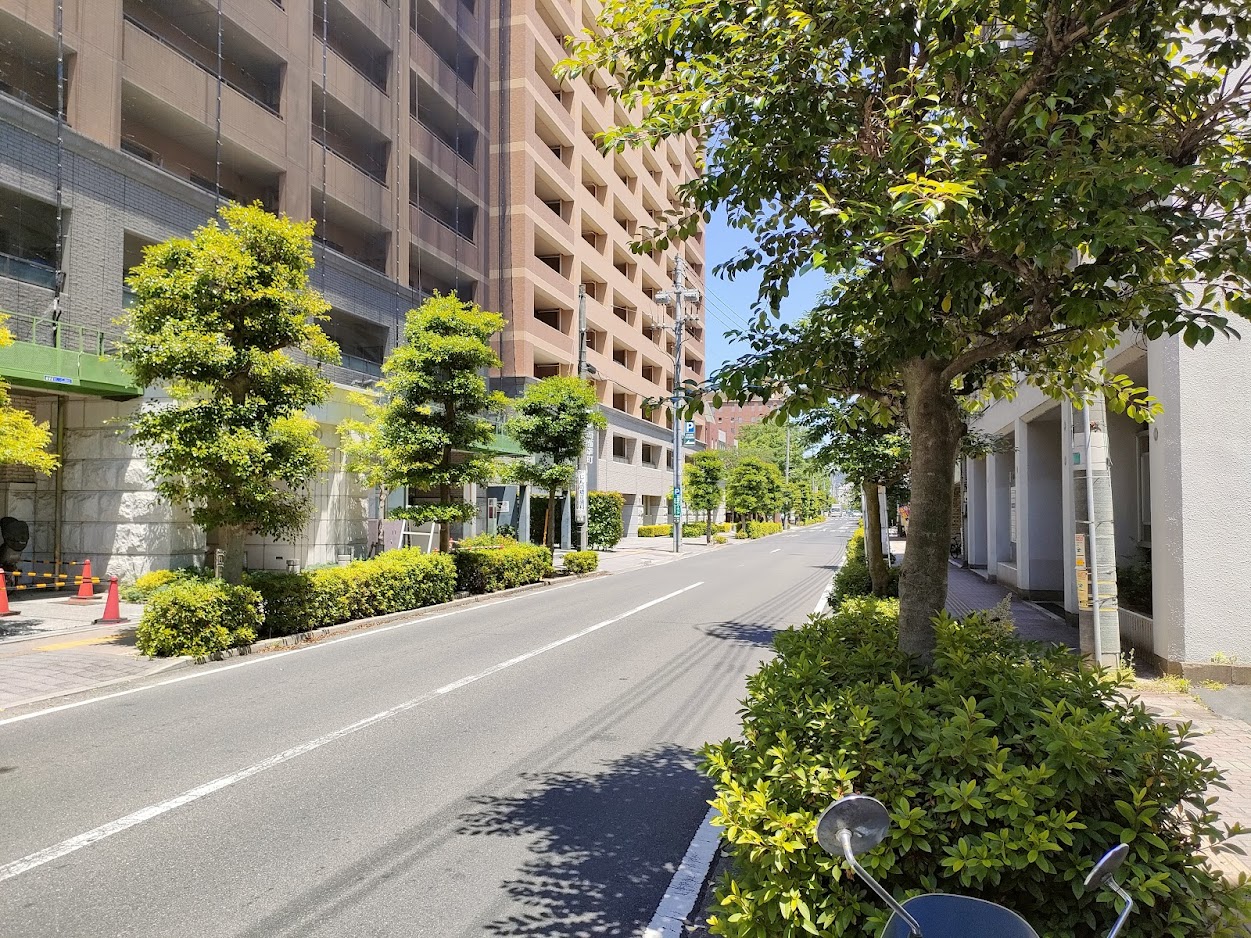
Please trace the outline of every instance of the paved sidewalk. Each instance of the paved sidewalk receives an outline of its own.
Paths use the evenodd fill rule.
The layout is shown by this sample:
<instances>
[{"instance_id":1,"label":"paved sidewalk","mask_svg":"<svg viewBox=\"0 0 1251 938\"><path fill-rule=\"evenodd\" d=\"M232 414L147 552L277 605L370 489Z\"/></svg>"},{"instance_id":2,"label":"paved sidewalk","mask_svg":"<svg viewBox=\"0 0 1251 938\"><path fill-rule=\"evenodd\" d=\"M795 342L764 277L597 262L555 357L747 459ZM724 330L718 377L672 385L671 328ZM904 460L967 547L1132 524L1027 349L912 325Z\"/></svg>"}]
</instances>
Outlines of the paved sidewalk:
<instances>
[{"instance_id":1,"label":"paved sidewalk","mask_svg":"<svg viewBox=\"0 0 1251 938\"><path fill-rule=\"evenodd\" d=\"M961 617L976 611L992 608L1008 597L1012 597L1011 613L1018 633L1023 639L1067 645L1075 649L1078 645L1078 630L1063 620L1032 603L1022 600L1005 587L984 580L974 572L952 565L949 575L947 607L952 616Z\"/></svg>"},{"instance_id":2,"label":"paved sidewalk","mask_svg":"<svg viewBox=\"0 0 1251 938\"><path fill-rule=\"evenodd\" d=\"M90 605L67 605L68 593L27 599L20 593L10 602L19 615L0 619L0 711L155 673L183 663L181 659L153 661L139 654L134 647L134 627L142 611L142 605L122 603L121 612L130 622L119 625L96 626L92 621L103 615L104 595Z\"/></svg>"}]
</instances>

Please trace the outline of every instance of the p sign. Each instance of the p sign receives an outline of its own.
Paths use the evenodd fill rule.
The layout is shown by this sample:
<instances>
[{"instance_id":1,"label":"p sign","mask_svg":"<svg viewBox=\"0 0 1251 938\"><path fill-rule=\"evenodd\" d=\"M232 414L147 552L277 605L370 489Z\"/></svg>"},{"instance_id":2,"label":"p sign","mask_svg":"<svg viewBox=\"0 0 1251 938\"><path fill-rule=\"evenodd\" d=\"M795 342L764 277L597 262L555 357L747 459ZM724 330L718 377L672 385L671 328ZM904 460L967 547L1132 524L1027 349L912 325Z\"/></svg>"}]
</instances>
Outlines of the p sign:
<instances>
[{"instance_id":1,"label":"p sign","mask_svg":"<svg viewBox=\"0 0 1251 938\"><path fill-rule=\"evenodd\" d=\"M694 421L685 421L684 438L684 444L694 444L696 441L696 426Z\"/></svg>"}]
</instances>

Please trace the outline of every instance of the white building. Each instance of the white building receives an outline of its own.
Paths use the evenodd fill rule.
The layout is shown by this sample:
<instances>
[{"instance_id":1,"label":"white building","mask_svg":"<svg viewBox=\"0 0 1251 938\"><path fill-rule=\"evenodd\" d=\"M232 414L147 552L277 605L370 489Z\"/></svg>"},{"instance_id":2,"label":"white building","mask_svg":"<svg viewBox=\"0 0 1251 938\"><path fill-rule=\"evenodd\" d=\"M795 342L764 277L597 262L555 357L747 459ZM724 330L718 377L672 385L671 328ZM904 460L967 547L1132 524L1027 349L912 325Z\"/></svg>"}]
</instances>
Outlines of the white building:
<instances>
[{"instance_id":1,"label":"white building","mask_svg":"<svg viewBox=\"0 0 1251 938\"><path fill-rule=\"evenodd\" d=\"M1251 343L1218 339L1210 347L1191 350L1175 337L1150 342L1125 340L1108 359L1109 370L1129 375L1163 405L1163 413L1147 426L1110 411L1107 428L1113 492L1118 567L1150 564L1152 615L1120 608L1122 648L1133 647L1138 660L1196 677L1210 677L1215 663L1223 680L1251 684L1251 442L1251 398L1242 382L1251 372ZM1073 619L1077 613L1076 535L1073 484L1072 409L1026 387L1015 400L995 403L980 416L975 426L1005 441L1001 451L966 463L960 468L965 487L965 563L1033 600L1055 602Z\"/></svg>"}]
</instances>

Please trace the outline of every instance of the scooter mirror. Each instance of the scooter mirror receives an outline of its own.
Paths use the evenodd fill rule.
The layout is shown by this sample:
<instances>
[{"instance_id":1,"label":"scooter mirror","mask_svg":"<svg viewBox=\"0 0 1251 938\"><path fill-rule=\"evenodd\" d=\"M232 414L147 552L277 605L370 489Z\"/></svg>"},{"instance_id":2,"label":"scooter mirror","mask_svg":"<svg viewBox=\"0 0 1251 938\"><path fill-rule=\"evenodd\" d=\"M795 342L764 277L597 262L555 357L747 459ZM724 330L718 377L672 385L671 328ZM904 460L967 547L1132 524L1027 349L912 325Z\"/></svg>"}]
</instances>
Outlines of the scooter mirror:
<instances>
[{"instance_id":1,"label":"scooter mirror","mask_svg":"<svg viewBox=\"0 0 1251 938\"><path fill-rule=\"evenodd\" d=\"M1085 879L1084 884L1087 889L1100 889L1113 878L1123 863L1129 851L1129 845L1121 844L1106 852Z\"/></svg>"},{"instance_id":2,"label":"scooter mirror","mask_svg":"<svg viewBox=\"0 0 1251 938\"><path fill-rule=\"evenodd\" d=\"M882 842L890 828L889 813L883 804L870 796L859 794L850 794L832 803L818 819L816 836L819 844L833 856L842 857L844 853L840 835L842 831L850 832L850 848L854 856L860 856Z\"/></svg>"}]
</instances>

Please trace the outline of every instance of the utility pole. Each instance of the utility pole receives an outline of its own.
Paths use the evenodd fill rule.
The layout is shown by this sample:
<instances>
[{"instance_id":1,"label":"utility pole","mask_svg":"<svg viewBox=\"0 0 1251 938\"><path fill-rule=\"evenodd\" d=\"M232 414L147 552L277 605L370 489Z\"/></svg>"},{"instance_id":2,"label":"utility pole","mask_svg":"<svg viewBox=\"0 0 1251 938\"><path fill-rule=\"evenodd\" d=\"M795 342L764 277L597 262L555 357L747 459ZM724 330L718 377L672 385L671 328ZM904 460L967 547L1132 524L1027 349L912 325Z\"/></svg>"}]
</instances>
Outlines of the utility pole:
<instances>
[{"instance_id":1,"label":"utility pole","mask_svg":"<svg viewBox=\"0 0 1251 938\"><path fill-rule=\"evenodd\" d=\"M786 446L785 469L785 480L787 487L787 498L790 497L789 485L790 481L791 457L791 429L789 419L786 425ZM784 515L784 523L789 524L791 511L787 509Z\"/></svg>"},{"instance_id":2,"label":"utility pole","mask_svg":"<svg viewBox=\"0 0 1251 938\"><path fill-rule=\"evenodd\" d=\"M674 362L673 419L673 503L672 520L674 553L680 553L682 541L682 495L681 488L683 464L683 421L679 419L682 396L683 340L686 317L683 304L687 302L697 305L703 300L699 290L685 288L685 274L682 257L679 253L675 263L673 292L660 292L655 295L656 303L665 306L674 306L674 321L673 330L675 337Z\"/></svg>"},{"instance_id":3,"label":"utility pole","mask_svg":"<svg viewBox=\"0 0 1251 938\"><path fill-rule=\"evenodd\" d=\"M1083 652L1092 656L1096 664L1107 667L1116 666L1120 651L1119 614L1115 561L1116 555L1113 501L1109 468L1106 403L1101 392L1097 391L1081 410L1073 409L1074 437L1081 429L1084 439L1080 449L1074 439L1074 466L1081 478L1081 488L1074 484L1074 500L1078 507L1078 523L1086 528L1086 534L1079 534L1076 548L1079 619L1079 644Z\"/></svg>"},{"instance_id":4,"label":"utility pole","mask_svg":"<svg viewBox=\"0 0 1251 938\"><path fill-rule=\"evenodd\" d=\"M584 451L576 472L575 503L575 519L579 525L579 550L584 551L588 548L588 472L587 467L592 455L591 450L590 431L584 439ZM579 335L578 358L578 376L584 380L588 377L587 346L586 292L585 283L578 286L578 325Z\"/></svg>"}]
</instances>

